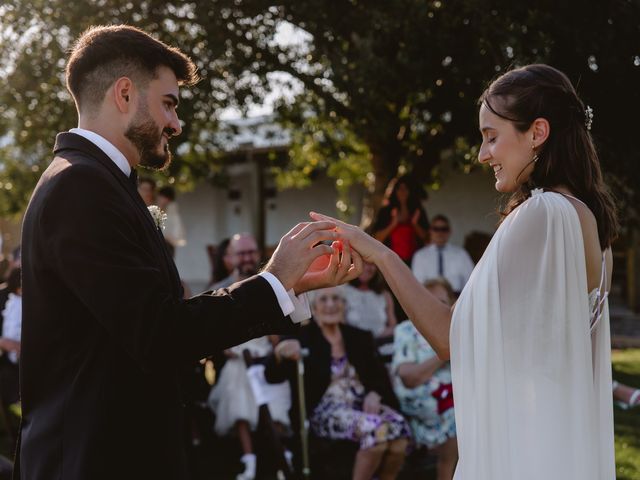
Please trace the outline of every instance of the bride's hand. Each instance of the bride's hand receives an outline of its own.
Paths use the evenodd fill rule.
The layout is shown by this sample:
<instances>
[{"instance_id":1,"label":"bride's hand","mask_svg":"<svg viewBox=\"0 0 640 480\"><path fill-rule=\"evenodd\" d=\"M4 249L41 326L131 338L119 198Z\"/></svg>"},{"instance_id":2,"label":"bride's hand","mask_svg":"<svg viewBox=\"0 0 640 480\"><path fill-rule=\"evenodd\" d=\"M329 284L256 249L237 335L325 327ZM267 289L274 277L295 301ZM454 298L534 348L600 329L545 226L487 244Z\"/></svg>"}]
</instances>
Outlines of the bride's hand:
<instances>
[{"instance_id":1,"label":"bride's hand","mask_svg":"<svg viewBox=\"0 0 640 480\"><path fill-rule=\"evenodd\" d=\"M382 243L378 241L358 227L341 221L326 215L314 212L310 212L311 218L317 221L329 221L336 224L336 230L340 238L348 241L352 248L359 253L365 262L375 263L387 249Z\"/></svg>"},{"instance_id":2,"label":"bride's hand","mask_svg":"<svg viewBox=\"0 0 640 480\"><path fill-rule=\"evenodd\" d=\"M363 261L360 255L355 251L351 249L348 242L338 241L334 241L331 246L333 251L331 255L323 255L317 258L311 265L303 277L295 284L294 289L295 293L299 294L306 291L335 286L348 282L356 278L362 273L363 267Z\"/></svg>"}]
</instances>

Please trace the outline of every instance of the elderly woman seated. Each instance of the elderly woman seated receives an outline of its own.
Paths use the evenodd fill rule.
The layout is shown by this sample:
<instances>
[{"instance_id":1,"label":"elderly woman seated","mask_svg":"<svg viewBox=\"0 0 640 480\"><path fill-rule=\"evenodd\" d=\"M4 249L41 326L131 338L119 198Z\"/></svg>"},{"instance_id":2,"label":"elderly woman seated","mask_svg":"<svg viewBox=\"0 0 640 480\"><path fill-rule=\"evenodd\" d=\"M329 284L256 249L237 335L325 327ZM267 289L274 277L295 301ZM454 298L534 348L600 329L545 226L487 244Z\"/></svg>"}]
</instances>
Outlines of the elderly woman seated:
<instances>
[{"instance_id":1,"label":"elderly woman seated","mask_svg":"<svg viewBox=\"0 0 640 480\"><path fill-rule=\"evenodd\" d=\"M378 356L370 333L345 324L345 300L341 288L328 288L311 293L313 320L301 328L295 339L285 339L279 343L266 367L265 376L269 382L279 382L295 376L295 362L287 360L298 360L301 356L301 348L309 349L309 355L304 358L304 382L306 409L309 415L311 431L317 437L338 440L348 440L359 444L352 475L352 479L370 479L375 476L382 480L396 478L403 464L410 436L410 428L402 416L397 412L398 402L393 392L387 372ZM292 422L297 418L292 411ZM299 402L294 399L293 406Z\"/></svg>"}]
</instances>

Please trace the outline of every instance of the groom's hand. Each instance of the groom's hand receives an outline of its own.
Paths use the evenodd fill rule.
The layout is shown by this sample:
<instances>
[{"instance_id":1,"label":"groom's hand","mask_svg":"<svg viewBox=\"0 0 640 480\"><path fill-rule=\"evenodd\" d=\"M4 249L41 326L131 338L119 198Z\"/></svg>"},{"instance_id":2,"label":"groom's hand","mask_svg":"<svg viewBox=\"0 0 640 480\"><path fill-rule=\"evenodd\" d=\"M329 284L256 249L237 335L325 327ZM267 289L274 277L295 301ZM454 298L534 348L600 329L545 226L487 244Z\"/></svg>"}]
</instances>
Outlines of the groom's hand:
<instances>
[{"instance_id":1,"label":"groom's hand","mask_svg":"<svg viewBox=\"0 0 640 480\"><path fill-rule=\"evenodd\" d=\"M312 263L307 271L299 281L295 284L294 289L296 295L311 290L339 285L350 281L358 277L362 273L363 267L363 262L361 257L356 251L352 250L348 242L344 241L334 241L331 246L334 251L329 255L323 255L319 257Z\"/></svg>"},{"instance_id":2,"label":"groom's hand","mask_svg":"<svg viewBox=\"0 0 640 480\"><path fill-rule=\"evenodd\" d=\"M332 247L319 242L336 240L338 236L335 231L336 223L329 221L320 221L316 222L306 222L300 223L282 237L275 251L263 270L269 272L277 277L287 291L291 289L296 285L316 259L324 255L331 255L333 251Z\"/></svg>"}]
</instances>

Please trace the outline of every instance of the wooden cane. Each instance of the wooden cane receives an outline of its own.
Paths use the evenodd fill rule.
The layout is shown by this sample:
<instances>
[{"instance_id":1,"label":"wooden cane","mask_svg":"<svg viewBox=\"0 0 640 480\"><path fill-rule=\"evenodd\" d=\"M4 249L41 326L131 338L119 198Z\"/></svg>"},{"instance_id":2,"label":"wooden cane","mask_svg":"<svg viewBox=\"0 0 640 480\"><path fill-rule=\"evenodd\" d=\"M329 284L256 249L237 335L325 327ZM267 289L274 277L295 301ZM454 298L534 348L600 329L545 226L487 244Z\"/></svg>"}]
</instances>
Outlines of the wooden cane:
<instances>
[{"instance_id":1,"label":"wooden cane","mask_svg":"<svg viewBox=\"0 0 640 480\"><path fill-rule=\"evenodd\" d=\"M311 474L309 458L308 437L309 426L306 409L304 383L304 358L309 355L309 350L305 348L301 349L301 357L297 360L298 388L298 392L300 419L300 432L302 451L302 478L309 479Z\"/></svg>"}]
</instances>

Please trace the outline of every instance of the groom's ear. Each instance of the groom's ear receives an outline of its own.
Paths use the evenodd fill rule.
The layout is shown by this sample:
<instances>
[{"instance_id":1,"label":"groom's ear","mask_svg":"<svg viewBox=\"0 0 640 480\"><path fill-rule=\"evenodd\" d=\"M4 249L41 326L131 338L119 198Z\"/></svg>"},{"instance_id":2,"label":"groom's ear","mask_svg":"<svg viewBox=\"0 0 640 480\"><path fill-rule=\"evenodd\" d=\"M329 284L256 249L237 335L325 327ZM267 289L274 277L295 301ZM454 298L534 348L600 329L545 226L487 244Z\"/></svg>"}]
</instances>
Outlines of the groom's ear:
<instances>
[{"instance_id":1,"label":"groom's ear","mask_svg":"<svg viewBox=\"0 0 640 480\"><path fill-rule=\"evenodd\" d=\"M122 113L126 114L131 112L133 103L132 100L134 89L133 81L127 77L120 77L115 82L112 91L113 100L118 110Z\"/></svg>"}]
</instances>

